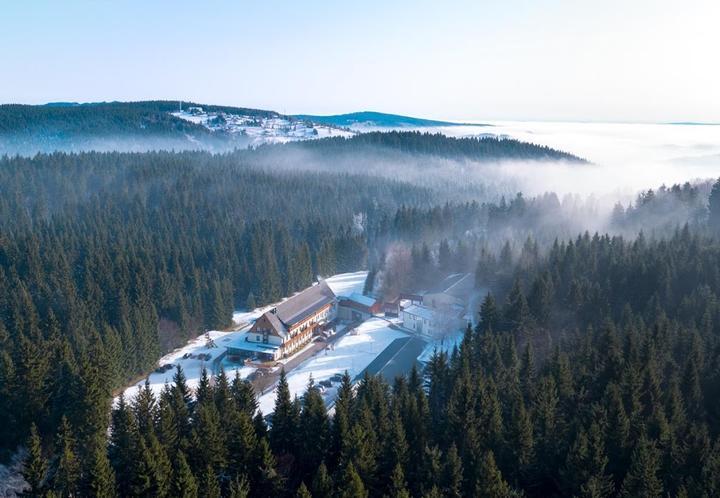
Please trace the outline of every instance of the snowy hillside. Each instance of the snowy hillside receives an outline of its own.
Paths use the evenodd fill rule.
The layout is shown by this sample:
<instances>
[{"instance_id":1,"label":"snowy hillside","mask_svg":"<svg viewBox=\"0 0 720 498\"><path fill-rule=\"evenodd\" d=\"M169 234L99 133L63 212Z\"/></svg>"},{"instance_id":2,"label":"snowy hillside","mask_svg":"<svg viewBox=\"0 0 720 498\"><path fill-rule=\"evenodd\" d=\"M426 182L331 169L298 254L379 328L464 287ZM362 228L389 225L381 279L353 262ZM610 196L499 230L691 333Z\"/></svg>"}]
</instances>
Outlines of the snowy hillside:
<instances>
[{"instance_id":1,"label":"snowy hillside","mask_svg":"<svg viewBox=\"0 0 720 498\"><path fill-rule=\"evenodd\" d=\"M193 106L183 110L172 112L172 116L206 127L210 131L244 136L251 140L249 146L260 145L266 143L283 143L287 142L340 136L347 137L354 135L354 132L330 125L314 123L310 121L280 116L259 116L236 114L218 111L206 111L201 107Z\"/></svg>"}]
</instances>

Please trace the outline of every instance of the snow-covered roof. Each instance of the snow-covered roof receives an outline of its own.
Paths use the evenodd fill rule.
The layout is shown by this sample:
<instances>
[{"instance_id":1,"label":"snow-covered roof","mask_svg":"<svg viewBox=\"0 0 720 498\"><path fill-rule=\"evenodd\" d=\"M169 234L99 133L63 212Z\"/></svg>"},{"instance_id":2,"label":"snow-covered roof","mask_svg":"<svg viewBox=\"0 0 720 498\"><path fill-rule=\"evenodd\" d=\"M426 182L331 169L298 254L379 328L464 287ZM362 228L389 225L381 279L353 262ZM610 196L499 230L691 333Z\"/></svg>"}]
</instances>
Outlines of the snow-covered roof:
<instances>
[{"instance_id":1,"label":"snow-covered roof","mask_svg":"<svg viewBox=\"0 0 720 498\"><path fill-rule=\"evenodd\" d=\"M412 305L402 310L404 314L405 313L422 318L428 320L435 320L436 314L434 310L428 307L420 305Z\"/></svg>"},{"instance_id":2,"label":"snow-covered roof","mask_svg":"<svg viewBox=\"0 0 720 498\"><path fill-rule=\"evenodd\" d=\"M276 314L283 324L289 328L313 314L320 308L334 301L336 296L324 280L319 283L306 289L294 296L278 305Z\"/></svg>"},{"instance_id":3,"label":"snow-covered roof","mask_svg":"<svg viewBox=\"0 0 720 498\"><path fill-rule=\"evenodd\" d=\"M265 312L262 316L253 326L253 331L256 329L262 318L265 318L276 334L283 338L288 337L288 330L292 328L302 321L316 313L322 308L327 305L334 302L336 298L332 290L324 280L319 283L306 289L276 306L269 311Z\"/></svg>"},{"instance_id":4,"label":"snow-covered roof","mask_svg":"<svg viewBox=\"0 0 720 498\"><path fill-rule=\"evenodd\" d=\"M224 346L227 348L253 352L261 352L268 353L276 350L281 346L274 344L270 344L247 341L247 334L243 334Z\"/></svg>"},{"instance_id":5,"label":"snow-covered roof","mask_svg":"<svg viewBox=\"0 0 720 498\"><path fill-rule=\"evenodd\" d=\"M351 300L363 305L367 307L371 307L376 304L376 300L371 297L360 294L361 293L353 292L348 298Z\"/></svg>"}]
</instances>

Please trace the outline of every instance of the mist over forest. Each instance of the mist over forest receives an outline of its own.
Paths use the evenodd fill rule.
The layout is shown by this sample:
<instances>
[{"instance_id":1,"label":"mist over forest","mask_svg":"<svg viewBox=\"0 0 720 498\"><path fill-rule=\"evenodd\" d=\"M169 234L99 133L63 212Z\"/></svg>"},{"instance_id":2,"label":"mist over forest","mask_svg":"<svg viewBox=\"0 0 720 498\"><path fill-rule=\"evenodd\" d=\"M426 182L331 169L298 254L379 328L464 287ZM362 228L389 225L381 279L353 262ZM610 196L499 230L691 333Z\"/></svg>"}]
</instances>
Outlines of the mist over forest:
<instances>
[{"instance_id":1,"label":"mist over forest","mask_svg":"<svg viewBox=\"0 0 720 498\"><path fill-rule=\"evenodd\" d=\"M720 187L712 166L671 162L665 170L645 174L640 186L634 173L620 174L617 162L549 146L546 139L530 142L456 126L451 137L437 126L255 145L172 115L175 102L0 107L0 384L0 459L20 461L24 489L31 496L180 496L317 496L716 496L720 489L720 407L717 403L720 356ZM158 398L148 387L130 401L111 397L158 367L158 358L206 332L231 328L233 312L274 304L327 276L367 270L364 293L382 301L427 290L452 275L471 273L469 323L456 347L437 350L423 370L416 368L391 384L368 375L353 386L345 374L330 415L315 383L293 402L283 372L272 418L260 414L252 382L214 371L191 390L180 368ZM204 106L204 112L241 113L260 119L285 119L272 111Z\"/></svg>"}]
</instances>

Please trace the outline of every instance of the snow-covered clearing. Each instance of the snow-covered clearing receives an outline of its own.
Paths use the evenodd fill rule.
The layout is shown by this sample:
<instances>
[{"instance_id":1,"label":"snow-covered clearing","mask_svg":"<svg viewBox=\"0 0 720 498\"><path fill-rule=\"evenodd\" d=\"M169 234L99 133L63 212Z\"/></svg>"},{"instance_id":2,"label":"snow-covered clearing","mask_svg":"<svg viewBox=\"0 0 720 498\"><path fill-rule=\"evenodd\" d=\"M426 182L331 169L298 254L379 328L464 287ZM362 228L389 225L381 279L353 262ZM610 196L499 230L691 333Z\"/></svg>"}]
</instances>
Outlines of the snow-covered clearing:
<instances>
[{"instance_id":1,"label":"snow-covered clearing","mask_svg":"<svg viewBox=\"0 0 720 498\"><path fill-rule=\"evenodd\" d=\"M204 335L188 342L185 346L162 357L159 361L159 365L170 365L174 367L161 373L154 371L149 376L150 384L156 395L160 394L166 382L170 384L176 371L175 366L180 364L187 379L187 383L190 388L195 388L198 384L203 366L212 374L212 362L224 352L223 341L227 341L246 332L242 331L229 332L211 331L208 336L215 342L215 347L207 347L207 341ZM227 375L233 379L237 370L243 379L251 374L255 369L239 364L223 361L222 363ZM139 386L144 385L144 379L125 390L125 399L131 399L136 395ZM210 355L209 360L198 355Z\"/></svg>"},{"instance_id":2,"label":"snow-covered clearing","mask_svg":"<svg viewBox=\"0 0 720 498\"><path fill-rule=\"evenodd\" d=\"M191 107L185 110L169 113L176 117L205 127L213 131L219 131L231 134L238 134L249 137L251 146L267 143L283 143L302 140L309 140L336 136L349 137L356 133L344 129L280 116L264 117L216 112L208 112L198 107Z\"/></svg>"},{"instance_id":3,"label":"snow-covered clearing","mask_svg":"<svg viewBox=\"0 0 720 498\"><path fill-rule=\"evenodd\" d=\"M189 387L195 388L198 384L203 367L207 368L208 372L212 373L212 362L226 350L224 346L246 334L248 327L267 310L271 309L275 305L271 305L249 311L238 311L233 314L233 322L242 328L233 332L215 331L209 332L209 336L214 342L216 347L208 349L206 338L202 335L190 341L184 346L160 358L159 365L170 365L174 367L164 372L152 372L149 376L150 384L154 392L159 395L166 383L172 383L176 365L181 365ZM354 292L361 292L367 275L366 271L340 274L327 278L326 282L337 296L348 296ZM233 378L237 370L241 378L245 378L254 372L254 368L223 359L222 364L229 378ZM136 394L139 386L144 385L144 379L125 389L125 399L132 399ZM200 355L210 355L209 360L198 356Z\"/></svg>"},{"instance_id":4,"label":"snow-covered clearing","mask_svg":"<svg viewBox=\"0 0 720 498\"><path fill-rule=\"evenodd\" d=\"M336 374L341 374L347 370L352 379L358 374L394 340L406 336L403 332L390 328L388 321L380 318L372 318L358 326L354 332L349 333L337 341L332 349L323 350L303 363L287 375L291 395L303 396L311 375L316 384L322 381L328 380ZM274 408L276 394L274 390L261 396L259 400L259 408L265 414L271 413ZM327 402L333 398L338 384L334 383L333 387L327 389L324 394Z\"/></svg>"}]
</instances>

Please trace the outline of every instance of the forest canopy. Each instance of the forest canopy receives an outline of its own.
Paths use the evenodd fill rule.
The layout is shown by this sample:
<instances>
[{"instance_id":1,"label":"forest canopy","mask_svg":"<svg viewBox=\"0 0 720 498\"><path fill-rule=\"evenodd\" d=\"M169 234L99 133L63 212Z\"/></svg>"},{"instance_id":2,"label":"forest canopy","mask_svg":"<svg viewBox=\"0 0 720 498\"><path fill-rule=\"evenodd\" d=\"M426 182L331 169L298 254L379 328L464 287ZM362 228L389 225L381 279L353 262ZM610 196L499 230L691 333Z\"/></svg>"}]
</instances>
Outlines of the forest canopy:
<instances>
[{"instance_id":1,"label":"forest canopy","mask_svg":"<svg viewBox=\"0 0 720 498\"><path fill-rule=\"evenodd\" d=\"M458 191L440 181L425 183L344 169L302 168L291 171L272 162L285 153L289 164L303 151L325 157L328 165L337 157L363 156L366 150L389 150L410 162L430 157L462 161L490 157L554 156L583 164L556 151L509 140L449 139L418 132L325 140L217 154L189 152L43 154L0 158L0 421L0 448L5 458L20 446L29 450L25 477L34 496L173 496L190 489L190 496L341 496L346 489L354 496L715 496L718 488L720 413L717 403L718 369L720 184L683 185L643 192L632 206L616 206L607 229L633 236L579 234L595 206L554 195L473 200L478 186ZM291 400L282 384L271 422L256 412L255 394L248 382L208 373L196 391L188 388L181 370L158 398L149 388L111 408L111 392L155 367L159 356L207 330L227 327L236 308L271 303L312 284L319 277L367 268L371 276L390 271L388 253L402 246L410 259L405 278L425 283L453 272L475 271L478 287L490 290L458 350L436 354L426 369L389 384L367 377L352 389L346 379L331 416L312 382L301 399Z\"/></svg>"}]
</instances>

